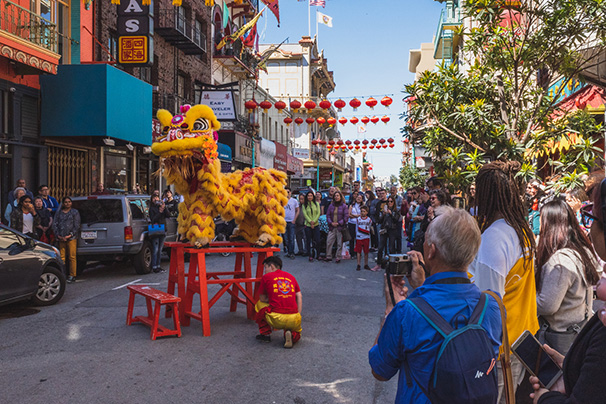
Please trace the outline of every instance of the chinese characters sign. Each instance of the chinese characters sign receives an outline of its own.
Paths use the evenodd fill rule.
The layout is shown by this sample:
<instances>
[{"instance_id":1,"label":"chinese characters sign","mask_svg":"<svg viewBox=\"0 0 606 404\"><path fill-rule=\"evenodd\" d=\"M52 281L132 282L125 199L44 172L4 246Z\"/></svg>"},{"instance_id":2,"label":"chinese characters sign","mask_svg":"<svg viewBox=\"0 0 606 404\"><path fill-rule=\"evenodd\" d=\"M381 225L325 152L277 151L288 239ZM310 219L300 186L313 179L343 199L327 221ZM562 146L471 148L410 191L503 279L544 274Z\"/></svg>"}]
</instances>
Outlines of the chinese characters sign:
<instances>
[{"instance_id":1,"label":"chinese characters sign","mask_svg":"<svg viewBox=\"0 0 606 404\"><path fill-rule=\"evenodd\" d=\"M143 0L123 0L118 7L118 14L119 54L119 63L131 65L148 66L152 64L153 46L152 32L153 23L151 23L152 17L149 5L143 5Z\"/></svg>"}]
</instances>

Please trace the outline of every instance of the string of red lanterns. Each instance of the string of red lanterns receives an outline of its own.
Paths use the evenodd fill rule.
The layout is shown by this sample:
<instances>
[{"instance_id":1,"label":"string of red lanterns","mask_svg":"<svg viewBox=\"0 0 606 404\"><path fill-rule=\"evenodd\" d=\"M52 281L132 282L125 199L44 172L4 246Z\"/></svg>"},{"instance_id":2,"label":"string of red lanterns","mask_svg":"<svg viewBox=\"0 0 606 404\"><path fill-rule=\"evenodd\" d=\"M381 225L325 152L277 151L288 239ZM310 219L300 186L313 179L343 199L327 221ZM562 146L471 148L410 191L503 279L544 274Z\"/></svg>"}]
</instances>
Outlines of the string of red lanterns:
<instances>
[{"instance_id":1,"label":"string of red lanterns","mask_svg":"<svg viewBox=\"0 0 606 404\"><path fill-rule=\"evenodd\" d=\"M395 140L391 137L387 139L373 139L369 140L365 139L361 141L356 139L353 142L349 140L344 141L340 139L335 140L331 139L328 141L317 139L312 140L312 145L325 146L328 150L332 150L332 152L339 151L355 150L378 149L395 148Z\"/></svg>"},{"instance_id":2,"label":"string of red lanterns","mask_svg":"<svg viewBox=\"0 0 606 404\"><path fill-rule=\"evenodd\" d=\"M245 102L245 107L248 113L251 113L259 107L266 113L274 106L280 114L286 108L286 103L282 101L277 101L274 105L267 99L258 104L254 99L254 98ZM318 106L325 111L329 109L334 105L340 113L347 105L344 100L339 99L333 103L326 99L323 99ZM289 105L293 113L297 113L302 106L301 102L295 99L291 101ZM355 112L363 103L358 99L354 97L349 103L349 105ZM379 102L371 96L364 102L372 111ZM307 100L303 105L308 112L314 110L317 106L315 102L311 100ZM393 100L390 96L386 96L381 99L380 104L387 108L392 104Z\"/></svg>"}]
</instances>

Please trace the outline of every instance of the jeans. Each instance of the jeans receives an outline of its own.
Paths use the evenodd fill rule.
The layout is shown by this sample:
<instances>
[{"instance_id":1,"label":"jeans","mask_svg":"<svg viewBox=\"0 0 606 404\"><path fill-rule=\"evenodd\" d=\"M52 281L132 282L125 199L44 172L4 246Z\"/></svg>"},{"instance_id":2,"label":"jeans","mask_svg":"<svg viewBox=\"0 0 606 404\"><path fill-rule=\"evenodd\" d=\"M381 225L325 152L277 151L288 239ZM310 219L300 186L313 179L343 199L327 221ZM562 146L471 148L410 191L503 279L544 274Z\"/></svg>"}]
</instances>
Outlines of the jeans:
<instances>
[{"instance_id":1,"label":"jeans","mask_svg":"<svg viewBox=\"0 0 606 404\"><path fill-rule=\"evenodd\" d=\"M284 234L284 245L287 251L288 256L289 255L294 255L295 245L295 224L291 222L287 222L286 229L286 230Z\"/></svg>"},{"instance_id":2,"label":"jeans","mask_svg":"<svg viewBox=\"0 0 606 404\"><path fill-rule=\"evenodd\" d=\"M306 249L305 230L305 226L303 225L296 225L295 227L296 239L298 251L299 254L307 255L309 253Z\"/></svg>"},{"instance_id":3,"label":"jeans","mask_svg":"<svg viewBox=\"0 0 606 404\"><path fill-rule=\"evenodd\" d=\"M305 235L307 247L307 251L309 256L313 258L318 258L319 254L320 234L320 230L319 226L315 226L313 229L307 225L305 228ZM314 250L315 252L315 257L314 256Z\"/></svg>"},{"instance_id":4,"label":"jeans","mask_svg":"<svg viewBox=\"0 0 606 404\"><path fill-rule=\"evenodd\" d=\"M350 255L351 257L355 257L355 251L354 251L356 239L356 224L348 223L347 226L348 226L348 230L351 236L351 240L349 242L349 249Z\"/></svg>"},{"instance_id":5,"label":"jeans","mask_svg":"<svg viewBox=\"0 0 606 404\"><path fill-rule=\"evenodd\" d=\"M152 259L151 263L152 269L160 268L161 260L162 249L165 237L166 236L156 236L151 238L152 246Z\"/></svg>"},{"instance_id":6,"label":"jeans","mask_svg":"<svg viewBox=\"0 0 606 404\"><path fill-rule=\"evenodd\" d=\"M378 263L381 264L383 259L384 255L391 254L396 254L396 241L398 237L402 230L396 229L389 229L386 234L380 235L380 244L378 254Z\"/></svg>"},{"instance_id":7,"label":"jeans","mask_svg":"<svg viewBox=\"0 0 606 404\"><path fill-rule=\"evenodd\" d=\"M76 256L77 246L77 239L74 238L68 241L59 241L59 245L60 255L64 263L69 264L69 275L75 277L76 277L77 273L77 260Z\"/></svg>"}]
</instances>

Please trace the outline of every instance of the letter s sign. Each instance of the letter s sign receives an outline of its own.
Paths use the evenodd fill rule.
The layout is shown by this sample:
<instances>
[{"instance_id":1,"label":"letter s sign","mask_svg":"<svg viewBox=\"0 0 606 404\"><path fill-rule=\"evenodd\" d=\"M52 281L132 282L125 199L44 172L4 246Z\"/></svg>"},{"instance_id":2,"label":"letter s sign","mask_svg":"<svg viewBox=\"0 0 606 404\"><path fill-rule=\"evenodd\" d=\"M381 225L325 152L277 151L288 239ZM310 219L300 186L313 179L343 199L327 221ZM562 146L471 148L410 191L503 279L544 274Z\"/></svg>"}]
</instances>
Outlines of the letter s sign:
<instances>
[{"instance_id":1,"label":"letter s sign","mask_svg":"<svg viewBox=\"0 0 606 404\"><path fill-rule=\"evenodd\" d=\"M135 19L130 19L125 22L126 32L131 33L137 33L139 30L139 21Z\"/></svg>"}]
</instances>

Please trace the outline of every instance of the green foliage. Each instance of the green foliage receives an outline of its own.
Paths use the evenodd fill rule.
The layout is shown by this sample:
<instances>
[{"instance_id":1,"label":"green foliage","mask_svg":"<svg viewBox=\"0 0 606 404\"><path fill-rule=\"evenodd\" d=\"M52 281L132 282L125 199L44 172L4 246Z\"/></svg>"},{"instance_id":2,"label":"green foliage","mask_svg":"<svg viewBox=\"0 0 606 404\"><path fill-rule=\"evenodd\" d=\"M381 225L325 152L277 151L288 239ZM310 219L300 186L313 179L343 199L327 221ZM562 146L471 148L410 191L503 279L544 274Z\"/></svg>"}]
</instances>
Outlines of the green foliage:
<instances>
[{"instance_id":1,"label":"green foliage","mask_svg":"<svg viewBox=\"0 0 606 404\"><path fill-rule=\"evenodd\" d=\"M588 171L604 153L595 144L602 131L594 117L583 111L572 113L560 110L557 104L565 85L552 98L549 94L549 85L560 78L566 84L582 75L583 70L597 61L596 57L606 51L606 1L590 0L568 0L520 1L518 6L503 7L503 0L461 0L465 14L476 22L473 29L459 29L454 33L464 38L464 48L457 63L439 65L436 71L423 73L415 83L405 86L405 92L413 96L403 133L409 134L415 144L422 145L432 156L437 174L447 180L459 191L471 183L484 159L517 160L524 165L519 175L524 181L536 177L538 169L546 169L554 180L567 186ZM569 140L579 134L583 140L562 153L549 154L545 161L536 159L536 155L552 146L555 141ZM458 68L463 61L467 65L464 72Z\"/></svg>"},{"instance_id":2,"label":"green foliage","mask_svg":"<svg viewBox=\"0 0 606 404\"><path fill-rule=\"evenodd\" d=\"M422 170L418 168L414 168L409 165L405 165L400 169L399 178L399 182L405 190L410 188L416 186L424 187L425 182L428 177Z\"/></svg>"}]
</instances>

